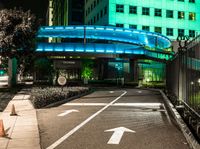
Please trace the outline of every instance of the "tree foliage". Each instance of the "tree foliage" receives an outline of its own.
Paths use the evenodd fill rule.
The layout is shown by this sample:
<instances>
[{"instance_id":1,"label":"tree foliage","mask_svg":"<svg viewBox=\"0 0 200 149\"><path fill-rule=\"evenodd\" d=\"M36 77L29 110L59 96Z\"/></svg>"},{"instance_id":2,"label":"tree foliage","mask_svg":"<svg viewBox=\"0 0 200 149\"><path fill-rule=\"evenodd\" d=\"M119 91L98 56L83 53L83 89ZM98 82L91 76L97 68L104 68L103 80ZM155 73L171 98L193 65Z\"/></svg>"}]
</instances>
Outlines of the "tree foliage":
<instances>
[{"instance_id":1,"label":"tree foliage","mask_svg":"<svg viewBox=\"0 0 200 149\"><path fill-rule=\"evenodd\" d=\"M29 11L25 12L20 9L21 10L13 9L14 10L10 9L11 10L3 9L5 10L0 10L0 55L12 58L14 57L18 58L19 57L25 56L33 52L35 48L34 47L34 41L39 25L39 21L37 21L36 17Z\"/></svg>"}]
</instances>

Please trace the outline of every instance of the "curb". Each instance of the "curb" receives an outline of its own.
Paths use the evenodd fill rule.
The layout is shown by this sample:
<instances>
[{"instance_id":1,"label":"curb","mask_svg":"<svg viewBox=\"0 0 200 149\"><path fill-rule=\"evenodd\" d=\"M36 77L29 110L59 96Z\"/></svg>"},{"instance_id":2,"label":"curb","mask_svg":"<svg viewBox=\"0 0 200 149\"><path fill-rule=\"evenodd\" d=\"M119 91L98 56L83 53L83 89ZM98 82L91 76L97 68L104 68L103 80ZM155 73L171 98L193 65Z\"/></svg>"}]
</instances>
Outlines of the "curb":
<instances>
[{"instance_id":1,"label":"curb","mask_svg":"<svg viewBox=\"0 0 200 149\"><path fill-rule=\"evenodd\" d=\"M69 98L63 100L53 103L50 104L41 108L39 108L37 109L50 108L55 107L63 104L72 100L73 100L77 98L81 98L79 97L85 96L93 92L95 90L90 90L92 89L89 90L86 92L79 95L73 96Z\"/></svg>"},{"instance_id":2,"label":"curb","mask_svg":"<svg viewBox=\"0 0 200 149\"><path fill-rule=\"evenodd\" d=\"M167 106L168 111L171 113L178 125L185 137L191 149L200 149L200 145L196 140L192 133L188 127L185 123L180 115L173 105L168 98L164 93L162 90L156 90L159 91L164 99L164 101Z\"/></svg>"}]
</instances>

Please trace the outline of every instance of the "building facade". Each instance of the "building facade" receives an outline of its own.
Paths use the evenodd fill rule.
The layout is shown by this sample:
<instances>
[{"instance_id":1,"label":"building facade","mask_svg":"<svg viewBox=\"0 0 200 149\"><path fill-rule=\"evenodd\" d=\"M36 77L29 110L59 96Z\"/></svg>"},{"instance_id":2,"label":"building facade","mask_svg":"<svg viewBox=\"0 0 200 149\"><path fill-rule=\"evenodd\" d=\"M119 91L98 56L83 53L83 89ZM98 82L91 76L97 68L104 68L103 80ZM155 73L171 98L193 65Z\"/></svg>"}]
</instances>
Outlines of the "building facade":
<instances>
[{"instance_id":1,"label":"building facade","mask_svg":"<svg viewBox=\"0 0 200 149\"><path fill-rule=\"evenodd\" d=\"M56 26L77 25L82 25L84 22L84 1L82 0L49 0L49 4L48 23L49 26L53 26L52 25Z\"/></svg>"},{"instance_id":2,"label":"building facade","mask_svg":"<svg viewBox=\"0 0 200 149\"><path fill-rule=\"evenodd\" d=\"M163 1L147 0L142 1L136 0L82 0L49 0L49 11L48 15L49 19L49 26L85 25L96 25L118 27L156 32L166 36L172 40L176 40L178 35L188 35L193 38L199 31L198 25L200 24L200 10L197 9L200 4L194 0L161 0ZM85 68L89 66L93 68L93 75L91 78L98 80L125 78L125 81L136 81L140 80L144 83L153 82L164 82L165 78L165 64L160 62L140 58L136 56L130 57L115 57L111 58L105 57L98 57L98 54L81 54L73 52L63 53L60 55L54 55L49 52L50 57L47 57L53 60L54 66L59 74L65 75L69 79L81 79ZM109 41L95 39L95 40L70 39L55 37L51 37L49 42L64 43L64 42L69 43L87 44L89 42L93 43L112 44L120 44L118 43ZM168 49L161 49L154 48L150 50L166 50ZM75 69L72 64L78 64ZM153 38L156 45L157 41ZM123 45L127 43L119 43ZM58 63L63 65L55 65Z\"/></svg>"},{"instance_id":3,"label":"building facade","mask_svg":"<svg viewBox=\"0 0 200 149\"><path fill-rule=\"evenodd\" d=\"M153 32L157 32L162 34L168 37L172 40L176 40L177 36L182 35L189 35L192 39L196 35L200 33L200 1L196 0L159 0L161 1L155 0L121 0L85 0L85 24L91 25L95 24L96 25L108 25L127 28L131 28L141 30L145 30Z\"/></svg>"}]
</instances>

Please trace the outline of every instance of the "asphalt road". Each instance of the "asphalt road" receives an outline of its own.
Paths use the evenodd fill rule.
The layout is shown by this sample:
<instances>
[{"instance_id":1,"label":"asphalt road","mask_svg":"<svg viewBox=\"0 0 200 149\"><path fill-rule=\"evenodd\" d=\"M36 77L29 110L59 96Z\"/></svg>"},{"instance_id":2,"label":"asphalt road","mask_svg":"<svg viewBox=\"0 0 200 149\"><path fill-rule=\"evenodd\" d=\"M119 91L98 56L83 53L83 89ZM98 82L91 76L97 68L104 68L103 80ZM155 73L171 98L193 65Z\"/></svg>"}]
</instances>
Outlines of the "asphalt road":
<instances>
[{"instance_id":1,"label":"asphalt road","mask_svg":"<svg viewBox=\"0 0 200 149\"><path fill-rule=\"evenodd\" d=\"M135 89L115 90L110 88L101 91L97 91L89 95L75 100L55 108L45 109L41 109L37 111L38 118L41 138L41 145L43 149L54 149L52 148L61 149L190 149L183 135L165 109L162 97L158 92L152 91Z\"/></svg>"}]
</instances>

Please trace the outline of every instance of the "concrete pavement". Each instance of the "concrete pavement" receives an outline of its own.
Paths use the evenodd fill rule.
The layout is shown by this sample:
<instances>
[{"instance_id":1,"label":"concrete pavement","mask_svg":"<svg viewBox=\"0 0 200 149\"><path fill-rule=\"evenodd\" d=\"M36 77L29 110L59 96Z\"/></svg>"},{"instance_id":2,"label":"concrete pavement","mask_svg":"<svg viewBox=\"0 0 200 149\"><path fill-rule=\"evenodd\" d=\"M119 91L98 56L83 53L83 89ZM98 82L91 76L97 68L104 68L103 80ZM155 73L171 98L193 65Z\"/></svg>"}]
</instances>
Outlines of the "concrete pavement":
<instances>
[{"instance_id":1,"label":"concrete pavement","mask_svg":"<svg viewBox=\"0 0 200 149\"><path fill-rule=\"evenodd\" d=\"M20 91L9 103L5 110L1 113L0 118L1 119L2 119L4 123L4 127L7 133L7 137L1 138L0 139L0 149L40 149L40 144L38 126L36 114L36 111L32 105L29 100L30 96L28 93L30 91L23 89L25 90ZM17 112L18 116L10 116L10 115L12 104L14 104Z\"/></svg>"}]
</instances>

